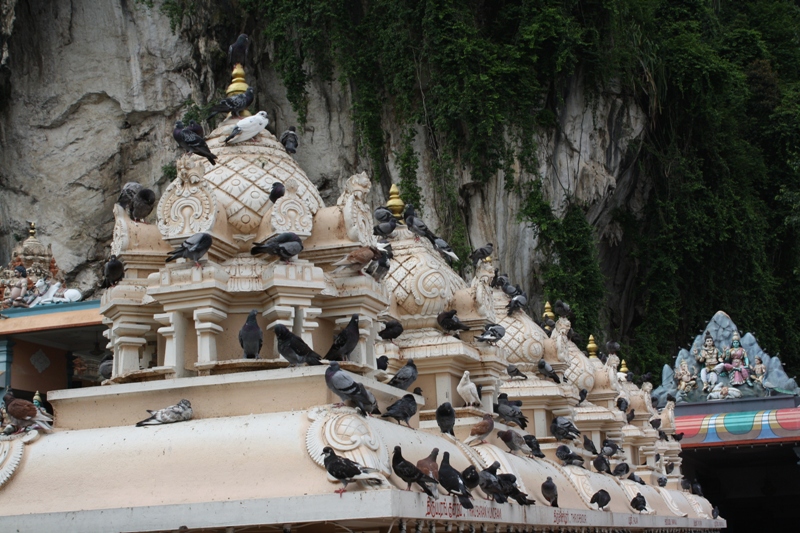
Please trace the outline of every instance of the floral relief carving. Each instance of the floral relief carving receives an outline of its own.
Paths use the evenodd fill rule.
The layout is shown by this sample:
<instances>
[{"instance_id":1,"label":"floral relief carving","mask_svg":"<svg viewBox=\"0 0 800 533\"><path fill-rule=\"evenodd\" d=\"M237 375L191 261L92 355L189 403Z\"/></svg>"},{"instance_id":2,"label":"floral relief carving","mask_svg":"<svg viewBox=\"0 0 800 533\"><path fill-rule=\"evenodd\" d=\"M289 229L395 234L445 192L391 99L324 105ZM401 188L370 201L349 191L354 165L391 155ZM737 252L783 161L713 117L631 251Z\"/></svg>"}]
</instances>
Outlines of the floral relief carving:
<instances>
[{"instance_id":1,"label":"floral relief carving","mask_svg":"<svg viewBox=\"0 0 800 533\"><path fill-rule=\"evenodd\" d=\"M204 171L204 166L182 157L178 162L178 176L166 189L159 202L157 209L159 230L165 238L208 231L214 224L217 201L216 197L208 183L202 179Z\"/></svg>"},{"instance_id":2,"label":"floral relief carving","mask_svg":"<svg viewBox=\"0 0 800 533\"><path fill-rule=\"evenodd\" d=\"M273 232L277 233L290 231L302 236L310 236L312 228L312 213L307 206L298 196L299 183L294 178L290 178L285 184L286 191L284 196L278 200L272 210L270 222Z\"/></svg>"},{"instance_id":3,"label":"floral relief carving","mask_svg":"<svg viewBox=\"0 0 800 533\"><path fill-rule=\"evenodd\" d=\"M391 474L391 470L388 452L378 435L371 428L368 420L360 416L352 409L335 409L331 410L327 407L319 407L308 412L308 417L313 421L306 434L306 444L309 455L318 465L323 466L322 449L329 445L338 455L346 457L366 467L375 469L387 476Z\"/></svg>"}]
</instances>

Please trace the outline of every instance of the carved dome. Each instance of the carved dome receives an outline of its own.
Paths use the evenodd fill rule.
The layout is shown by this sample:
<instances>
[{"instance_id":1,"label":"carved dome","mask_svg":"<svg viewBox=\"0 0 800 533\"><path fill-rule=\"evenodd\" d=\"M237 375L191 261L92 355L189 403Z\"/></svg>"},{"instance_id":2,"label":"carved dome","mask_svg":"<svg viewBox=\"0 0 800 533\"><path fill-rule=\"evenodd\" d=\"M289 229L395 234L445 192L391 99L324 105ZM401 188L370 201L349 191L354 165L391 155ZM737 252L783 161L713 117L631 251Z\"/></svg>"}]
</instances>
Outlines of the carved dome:
<instances>
[{"instance_id":1,"label":"carved dome","mask_svg":"<svg viewBox=\"0 0 800 533\"><path fill-rule=\"evenodd\" d=\"M508 351L508 362L516 364L523 364L527 363L535 366L544 354L544 345L548 338L547 334L524 312L517 312L509 317L506 307L509 301L509 297L499 290L493 290L494 307L499 324L506 329L506 334L497 344Z\"/></svg>"}]
</instances>

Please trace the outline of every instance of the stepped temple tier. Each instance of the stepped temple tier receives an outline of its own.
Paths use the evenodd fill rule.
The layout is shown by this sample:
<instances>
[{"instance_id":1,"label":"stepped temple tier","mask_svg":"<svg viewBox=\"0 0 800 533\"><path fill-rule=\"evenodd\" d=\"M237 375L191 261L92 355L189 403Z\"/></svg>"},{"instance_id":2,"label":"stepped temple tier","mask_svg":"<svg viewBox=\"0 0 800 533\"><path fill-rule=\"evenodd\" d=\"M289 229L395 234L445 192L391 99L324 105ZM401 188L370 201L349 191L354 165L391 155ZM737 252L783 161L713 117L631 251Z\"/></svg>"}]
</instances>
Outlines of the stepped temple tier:
<instances>
[{"instance_id":1,"label":"stepped temple tier","mask_svg":"<svg viewBox=\"0 0 800 533\"><path fill-rule=\"evenodd\" d=\"M674 400L659 410L651 404L649 382L640 387L628 381L615 354L602 363L591 340L588 357L568 338L571 322L561 316L547 332L523 310L508 311L510 296L494 285L492 257L478 261L472 281L464 282L430 241L399 220L405 207L395 193L387 205L399 219L384 243L374 234L370 176L364 173L349 177L335 205L328 206L284 145L265 129L246 141L225 143L242 117L230 116L204 139L216 160L190 153L177 160L177 176L155 205L156 224L136 222L118 205L111 252L124 264L124 276L104 291L99 307L113 361L101 386L48 391L54 429L11 421L13 399L6 398L8 429L0 439L0 531L352 531L505 531L707 531L727 527L707 499L681 484L681 444L675 440ZM396 447L412 466L438 448L439 484L427 477L409 487ZM255 244L291 232L298 237L288 257L251 252ZM339 331L342 349L351 353L336 366L299 348L303 343L324 357ZM454 473L472 469L471 498L451 483ZM452 434L442 432L437 409L447 402L453 407ZM462 327L456 334L441 327L440 314L455 310ZM404 332L389 341L379 335L388 321L399 321ZM368 406L345 402L327 385L353 388L344 398L364 398ZM487 343L481 340L485 324L497 324L505 332ZM390 378L411 373L412 361L418 377L400 389ZM365 467L342 475L351 465L339 459L339 471L330 466L337 456ZM307 364L295 364L279 353L288 347ZM183 245L186 257L165 263L166 256ZM378 274L389 249L389 272ZM285 194L270 200L275 183ZM372 247L376 256L357 263ZM509 363L520 372L510 377Z\"/></svg>"}]
</instances>

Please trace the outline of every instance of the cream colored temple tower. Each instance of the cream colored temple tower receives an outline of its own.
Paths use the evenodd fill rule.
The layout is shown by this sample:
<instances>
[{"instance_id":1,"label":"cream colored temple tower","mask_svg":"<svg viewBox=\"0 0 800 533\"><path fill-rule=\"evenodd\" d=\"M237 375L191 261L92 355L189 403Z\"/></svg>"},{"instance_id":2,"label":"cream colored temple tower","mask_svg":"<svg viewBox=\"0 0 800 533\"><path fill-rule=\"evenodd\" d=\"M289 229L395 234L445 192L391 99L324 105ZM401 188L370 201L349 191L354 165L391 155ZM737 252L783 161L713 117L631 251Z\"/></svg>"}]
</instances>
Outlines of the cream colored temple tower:
<instances>
[{"instance_id":1,"label":"cream colored temple tower","mask_svg":"<svg viewBox=\"0 0 800 533\"><path fill-rule=\"evenodd\" d=\"M372 209L367 203L372 180L365 173L349 177L337 204L326 208L317 189L280 143L266 130L249 141L228 146L222 142L237 120L229 118L210 134L207 144L220 159L213 167L197 156L182 156L177 163L178 175L157 204L157 224L136 224L118 207L112 250L126 265L125 279L104 294L101 309L115 358L113 377L100 387L50 392L56 430L51 434L27 433L2 438L0 451L8 457L0 471L0 531L46 532L175 531L181 527L201 531L409 531L516 531L719 530L727 524L711 517L711 504L680 489L680 444L660 440L648 421L660 417L666 434L674 431L670 405L660 414L653 410L648 395L619 375L613 355L606 366L565 339L569 323L561 318L550 335L522 312L506 316L507 295L491 287L492 262L482 262L471 284L463 281L425 240L419 241L400 224L391 241L394 253L390 274L380 283L365 275L334 274L331 264L359 246L374 244ZM418 414L409 429L377 417L362 417L351 407L336 408L324 380L325 366L292 368L277 354L272 327L283 323L324 355L334 335L354 313L359 313L361 340L346 368L375 394L382 409L406 392L387 385L389 375L412 357L419 368ZM460 471L472 464L480 470L495 461L517 477L519 487L538 503L529 507L491 502L476 488L473 510L466 510L442 492L436 501L417 491L408 492L391 470L391 452L396 444L413 463L439 448ZM599 445L605 437L619 441L629 466L647 485L563 464L554 456L557 445L548 428L554 416L567 416ZM501 391L520 401L547 459L532 459L510 454L493 432L488 444L466 447L462 441ZM342 497L332 491L340 486L323 469L321 451L326 446L382 473L388 482L378 489L352 484ZM291 263L249 255L251 244L286 230L303 237L305 250ZM211 232L215 241L201 270L190 263L163 263L166 252L196 232ZM257 309L265 338L260 360L244 360L236 337L250 309ZM146 428L133 427L150 410L177 403L182 397L192 401L193 421ZM465 369L482 388L483 409L463 407L455 388ZM437 406L447 400L457 407L456 440L440 433L433 416ZM457 339L437 329L436 314L452 308L472 329ZM379 319L400 319L406 331L394 345L378 339ZM473 341L486 322L500 323L508 333L496 347ZM536 364L542 357L568 379L558 385L535 374ZM558 487L560 508L551 508L541 494L541 484L549 475ZM602 512L588 501L602 487L612 496L609 508ZM625 396L637 414L629 424L614 404ZM286 195L274 204L267 197L274 181L285 184ZM504 370L510 361L526 373L528 379L510 381ZM629 503L638 492L647 498L647 511L638 514ZM384 353L390 357L390 373L375 370L375 359ZM571 448L591 463L592 456L576 442ZM589 391L587 400L578 405L580 388ZM670 476L663 470L669 460L677 466ZM669 479L665 488L656 483L661 475ZM507 428L497 419L496 430Z\"/></svg>"}]
</instances>

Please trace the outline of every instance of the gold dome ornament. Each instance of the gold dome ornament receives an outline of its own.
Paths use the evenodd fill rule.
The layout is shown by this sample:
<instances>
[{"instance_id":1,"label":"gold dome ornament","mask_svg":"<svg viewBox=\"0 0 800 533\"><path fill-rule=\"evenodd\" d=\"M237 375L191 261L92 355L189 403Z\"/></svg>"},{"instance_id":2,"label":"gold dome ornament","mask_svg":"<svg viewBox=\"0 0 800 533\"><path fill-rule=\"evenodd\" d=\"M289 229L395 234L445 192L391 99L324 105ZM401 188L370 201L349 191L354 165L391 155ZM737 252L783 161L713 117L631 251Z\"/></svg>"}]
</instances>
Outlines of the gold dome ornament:
<instances>
[{"instance_id":1,"label":"gold dome ornament","mask_svg":"<svg viewBox=\"0 0 800 533\"><path fill-rule=\"evenodd\" d=\"M590 359L597 359L597 353L598 347L592 334L591 336L590 334L588 343L586 348L589 354Z\"/></svg>"},{"instance_id":2,"label":"gold dome ornament","mask_svg":"<svg viewBox=\"0 0 800 533\"><path fill-rule=\"evenodd\" d=\"M544 308L544 312L542 316L545 323L549 320L555 321L555 314L553 313L551 305L549 301L546 301ZM545 326L544 330L550 331L552 328Z\"/></svg>"},{"instance_id":3,"label":"gold dome ornament","mask_svg":"<svg viewBox=\"0 0 800 533\"><path fill-rule=\"evenodd\" d=\"M620 366L619 372L626 374L630 371L629 370L626 365L626 361L623 359Z\"/></svg>"},{"instance_id":4,"label":"gold dome ornament","mask_svg":"<svg viewBox=\"0 0 800 533\"><path fill-rule=\"evenodd\" d=\"M249 87L245 80L245 71L243 65L236 63L232 72L232 81L226 91L226 96L230 97L245 93ZM252 115L249 111L245 109L239 113L240 119Z\"/></svg>"},{"instance_id":5,"label":"gold dome ornament","mask_svg":"<svg viewBox=\"0 0 800 533\"><path fill-rule=\"evenodd\" d=\"M389 199L386 204L386 206L392 213L397 220L402 224L403 223L403 213L406 205L400 197L400 191L397 184L392 184L389 193Z\"/></svg>"}]
</instances>

